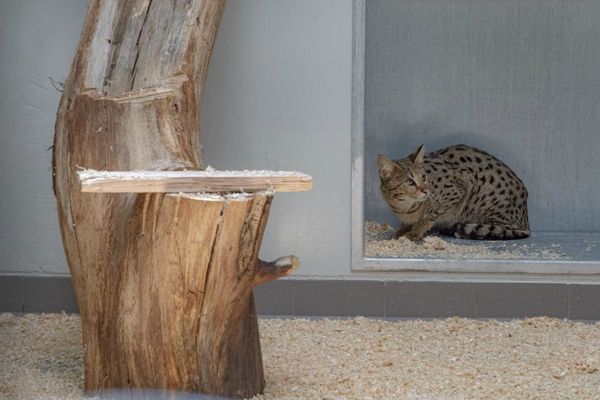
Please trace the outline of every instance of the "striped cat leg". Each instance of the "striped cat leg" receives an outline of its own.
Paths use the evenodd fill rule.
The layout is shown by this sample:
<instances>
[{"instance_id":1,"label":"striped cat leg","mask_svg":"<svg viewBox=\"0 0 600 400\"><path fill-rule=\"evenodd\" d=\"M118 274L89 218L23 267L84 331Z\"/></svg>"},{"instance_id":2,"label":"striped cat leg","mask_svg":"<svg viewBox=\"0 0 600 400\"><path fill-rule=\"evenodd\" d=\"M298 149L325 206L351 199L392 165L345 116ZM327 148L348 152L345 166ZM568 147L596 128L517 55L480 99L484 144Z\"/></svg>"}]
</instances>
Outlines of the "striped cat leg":
<instances>
[{"instance_id":1,"label":"striped cat leg","mask_svg":"<svg viewBox=\"0 0 600 400\"><path fill-rule=\"evenodd\" d=\"M413 225L411 229L407 232L405 236L409 239L413 241L418 241L422 240L425 233L429 231L434 225L434 221L427 219L422 219Z\"/></svg>"},{"instance_id":2,"label":"striped cat leg","mask_svg":"<svg viewBox=\"0 0 600 400\"><path fill-rule=\"evenodd\" d=\"M405 224L400 228L395 231L393 238L397 240L398 239L403 236L407 234L406 233L410 231L412 226L410 225Z\"/></svg>"}]
</instances>

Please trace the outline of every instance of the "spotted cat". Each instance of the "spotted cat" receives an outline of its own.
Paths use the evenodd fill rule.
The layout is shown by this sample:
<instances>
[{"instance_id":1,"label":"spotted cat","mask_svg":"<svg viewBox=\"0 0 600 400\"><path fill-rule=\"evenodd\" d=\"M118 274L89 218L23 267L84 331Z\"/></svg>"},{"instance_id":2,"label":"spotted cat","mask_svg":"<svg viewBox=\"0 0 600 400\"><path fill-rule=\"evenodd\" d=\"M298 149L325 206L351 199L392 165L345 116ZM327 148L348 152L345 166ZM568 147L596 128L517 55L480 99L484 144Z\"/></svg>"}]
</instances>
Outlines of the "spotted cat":
<instances>
[{"instance_id":1,"label":"spotted cat","mask_svg":"<svg viewBox=\"0 0 600 400\"><path fill-rule=\"evenodd\" d=\"M444 233L452 234L458 238L488 240L502 240L526 238L530 235L527 207L527 190L524 184L508 166L493 156L481 150L464 145L456 145L439 150L426 156L424 146L420 147L406 159L392 160L381 154L377 158L382 193L384 198L403 225L396 233L396 238L404 235L412 241L421 240L425 234L433 228Z\"/></svg>"}]
</instances>

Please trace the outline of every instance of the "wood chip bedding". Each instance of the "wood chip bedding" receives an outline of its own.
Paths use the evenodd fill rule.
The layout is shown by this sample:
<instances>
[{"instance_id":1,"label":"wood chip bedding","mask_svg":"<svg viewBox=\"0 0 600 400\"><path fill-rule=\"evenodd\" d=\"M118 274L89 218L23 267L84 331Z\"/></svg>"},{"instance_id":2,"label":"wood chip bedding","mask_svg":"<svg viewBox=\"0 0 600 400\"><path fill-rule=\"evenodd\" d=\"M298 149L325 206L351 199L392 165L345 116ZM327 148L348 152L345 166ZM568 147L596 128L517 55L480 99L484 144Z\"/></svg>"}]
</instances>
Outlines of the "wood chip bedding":
<instances>
[{"instance_id":1,"label":"wood chip bedding","mask_svg":"<svg viewBox=\"0 0 600 400\"><path fill-rule=\"evenodd\" d=\"M515 259L529 259L556 260L565 258L558 243L547 246L542 246L515 241L476 241L451 239L429 234L420 242L414 242L404 237L393 239L395 229L389 225L368 221L365 224L365 257L402 258L441 258L464 259L504 259L508 260Z\"/></svg>"},{"instance_id":2,"label":"wood chip bedding","mask_svg":"<svg viewBox=\"0 0 600 400\"><path fill-rule=\"evenodd\" d=\"M260 320L261 337L267 385L265 395L257 396L256 400L287 399L347 400L354 399L600 399L600 323L590 324L546 318L537 318L507 322L470 320L457 318L428 321L417 320L394 322L358 318L350 320L334 320L274 319ZM79 316L58 314L16 316L9 314L0 314L0 398L9 400L22 399L82 399L83 372Z\"/></svg>"}]
</instances>

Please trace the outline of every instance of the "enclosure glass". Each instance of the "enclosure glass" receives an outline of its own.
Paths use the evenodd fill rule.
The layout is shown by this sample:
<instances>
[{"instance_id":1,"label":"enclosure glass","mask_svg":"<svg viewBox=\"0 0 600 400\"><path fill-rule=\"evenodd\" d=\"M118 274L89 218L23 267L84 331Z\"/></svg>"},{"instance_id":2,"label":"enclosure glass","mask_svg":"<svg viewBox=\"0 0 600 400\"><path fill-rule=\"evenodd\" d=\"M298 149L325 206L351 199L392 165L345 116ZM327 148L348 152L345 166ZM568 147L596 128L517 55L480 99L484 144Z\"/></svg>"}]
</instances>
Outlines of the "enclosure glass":
<instances>
[{"instance_id":1,"label":"enclosure glass","mask_svg":"<svg viewBox=\"0 0 600 400\"><path fill-rule=\"evenodd\" d=\"M355 2L354 41L353 225L354 269L575 273L600 273L600 157L600 24L600 1L521 0L476 2L461 0L368 0ZM429 151L460 143L478 147L496 156L512 168L527 186L529 193L528 207L532 237L520 241L480 242L452 239L428 240L419 245L389 241L392 231L382 224L398 227L398 221L380 194L376 157L382 153L394 159L405 157L423 143Z\"/></svg>"}]
</instances>

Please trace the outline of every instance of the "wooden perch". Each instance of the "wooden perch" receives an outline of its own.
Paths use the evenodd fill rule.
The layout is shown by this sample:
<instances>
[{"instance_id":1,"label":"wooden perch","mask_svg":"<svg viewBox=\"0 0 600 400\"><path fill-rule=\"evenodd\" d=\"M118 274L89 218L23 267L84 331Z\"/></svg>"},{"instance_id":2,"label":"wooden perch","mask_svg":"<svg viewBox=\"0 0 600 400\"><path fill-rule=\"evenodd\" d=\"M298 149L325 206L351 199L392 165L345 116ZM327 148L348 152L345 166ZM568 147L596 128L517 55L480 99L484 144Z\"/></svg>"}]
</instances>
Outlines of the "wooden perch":
<instances>
[{"instance_id":1,"label":"wooden perch","mask_svg":"<svg viewBox=\"0 0 600 400\"><path fill-rule=\"evenodd\" d=\"M69 76L65 83L57 115L53 157L54 187L63 242L82 321L86 393L99 394L106 388L155 388L249 398L264 391L264 379L253 291L255 285L286 275L298 267L298 259L289 255L270 264L257 259L274 191L310 190L311 180L307 175L292 173L230 173L202 171L198 116L209 59L224 7L225 0L154 1L150 0L90 0L86 19ZM229 195L149 192L225 192L242 190L255 192ZM118 172L79 171L81 166L101 171L122 171Z\"/></svg>"},{"instance_id":2,"label":"wooden perch","mask_svg":"<svg viewBox=\"0 0 600 400\"><path fill-rule=\"evenodd\" d=\"M252 192L261 191L284 192L293 192L306 191L312 189L312 178L308 175L295 172L275 171L139 171L107 171L81 170L78 174L81 184L82 192L113 193L192 192Z\"/></svg>"}]
</instances>

